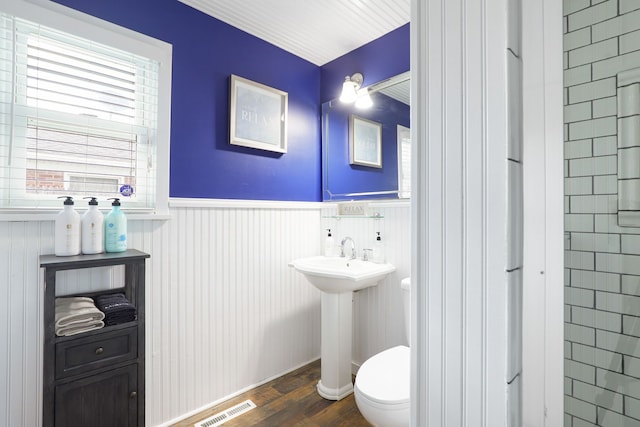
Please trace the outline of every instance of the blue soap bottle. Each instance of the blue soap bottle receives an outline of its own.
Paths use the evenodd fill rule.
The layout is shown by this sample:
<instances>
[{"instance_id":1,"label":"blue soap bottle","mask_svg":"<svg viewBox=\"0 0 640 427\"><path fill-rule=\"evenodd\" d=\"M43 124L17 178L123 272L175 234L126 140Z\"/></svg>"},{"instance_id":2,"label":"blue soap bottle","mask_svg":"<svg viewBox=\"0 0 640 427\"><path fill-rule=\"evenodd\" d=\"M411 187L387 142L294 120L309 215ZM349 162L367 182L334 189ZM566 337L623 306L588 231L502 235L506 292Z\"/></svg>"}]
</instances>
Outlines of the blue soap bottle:
<instances>
[{"instance_id":1,"label":"blue soap bottle","mask_svg":"<svg viewBox=\"0 0 640 427\"><path fill-rule=\"evenodd\" d=\"M118 198L113 198L112 206L112 210L104 217L104 227L105 249L106 252L124 252L127 248L127 220L125 215L120 208L120 202Z\"/></svg>"}]
</instances>

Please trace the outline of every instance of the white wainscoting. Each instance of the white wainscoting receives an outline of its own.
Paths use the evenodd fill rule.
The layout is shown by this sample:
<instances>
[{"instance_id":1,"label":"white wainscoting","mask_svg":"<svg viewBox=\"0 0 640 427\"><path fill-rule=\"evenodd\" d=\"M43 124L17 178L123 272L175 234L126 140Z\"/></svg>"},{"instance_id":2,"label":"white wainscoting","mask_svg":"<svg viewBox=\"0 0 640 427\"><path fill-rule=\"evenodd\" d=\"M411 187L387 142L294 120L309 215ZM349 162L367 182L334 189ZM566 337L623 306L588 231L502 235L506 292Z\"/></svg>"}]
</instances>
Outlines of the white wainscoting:
<instances>
[{"instance_id":1,"label":"white wainscoting","mask_svg":"<svg viewBox=\"0 0 640 427\"><path fill-rule=\"evenodd\" d=\"M402 202L371 202L368 207L370 211L381 215L382 219L340 217L338 220L330 216L336 212L332 207L323 210L323 229L331 228L336 245L347 235L355 241L358 257L362 257L362 249L372 248L376 235L380 231L385 250L386 261L396 266L396 270L381 283L374 287L364 289L354 293L354 310L352 358L355 370L371 356L383 350L401 344L408 345L405 337L404 312L400 282L404 278L410 276L410 257L411 251L410 228L410 205L408 201Z\"/></svg>"},{"instance_id":2,"label":"white wainscoting","mask_svg":"<svg viewBox=\"0 0 640 427\"><path fill-rule=\"evenodd\" d=\"M321 213L331 205L285 202L264 204L249 202L225 203L191 201L172 204L171 219L166 221L129 220L129 246L151 253L147 264L147 352L146 419L149 426L166 425L273 377L279 376L320 356L320 293L286 264L292 259L321 253L322 231L326 221ZM38 262L39 254L53 253L53 220L0 222L0 425L31 427L41 425L42 351L42 274ZM409 204L384 207L383 230L366 229L373 226L365 221L350 225L343 220L337 228L342 232L347 228L357 244L376 230L387 237L387 258L398 266L398 271L380 286L356 294L353 360L357 365L377 351L404 341L400 294L396 283L409 272ZM121 283L122 271L115 268L66 273L58 278L64 285L61 292L68 293L117 286Z\"/></svg>"}]
</instances>

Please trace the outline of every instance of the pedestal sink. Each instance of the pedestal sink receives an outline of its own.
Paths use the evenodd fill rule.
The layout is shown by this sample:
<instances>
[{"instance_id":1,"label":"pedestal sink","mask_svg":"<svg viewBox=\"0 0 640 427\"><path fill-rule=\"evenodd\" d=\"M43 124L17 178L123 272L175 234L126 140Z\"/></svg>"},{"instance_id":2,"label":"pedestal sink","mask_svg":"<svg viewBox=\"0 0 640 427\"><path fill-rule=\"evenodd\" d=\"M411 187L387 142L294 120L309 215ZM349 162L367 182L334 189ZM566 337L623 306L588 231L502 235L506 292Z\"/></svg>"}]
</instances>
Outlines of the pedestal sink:
<instances>
[{"instance_id":1,"label":"pedestal sink","mask_svg":"<svg viewBox=\"0 0 640 427\"><path fill-rule=\"evenodd\" d=\"M316 256L294 260L288 264L306 276L308 281L322 292L321 307L321 378L317 386L318 393L324 398L331 400L340 400L353 392L351 373L352 317L352 292L375 285L396 269L389 263L380 264L353 258Z\"/></svg>"}]
</instances>

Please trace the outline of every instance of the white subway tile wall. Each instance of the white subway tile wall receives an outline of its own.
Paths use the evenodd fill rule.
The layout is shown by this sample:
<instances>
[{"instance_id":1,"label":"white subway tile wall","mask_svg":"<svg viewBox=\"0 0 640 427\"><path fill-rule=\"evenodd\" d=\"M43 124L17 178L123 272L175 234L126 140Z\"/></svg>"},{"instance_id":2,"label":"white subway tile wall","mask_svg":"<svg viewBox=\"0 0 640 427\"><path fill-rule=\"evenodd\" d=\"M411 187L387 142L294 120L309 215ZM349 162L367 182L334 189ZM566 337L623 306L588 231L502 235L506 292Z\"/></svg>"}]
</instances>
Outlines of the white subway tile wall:
<instances>
[{"instance_id":1,"label":"white subway tile wall","mask_svg":"<svg viewBox=\"0 0 640 427\"><path fill-rule=\"evenodd\" d=\"M565 85L570 85L572 86L591 81L591 65L587 64L582 66L564 70L564 79ZM569 91L565 89L564 91L566 95Z\"/></svg>"},{"instance_id":2,"label":"white subway tile wall","mask_svg":"<svg viewBox=\"0 0 640 427\"><path fill-rule=\"evenodd\" d=\"M564 0L565 29L564 40L565 62L564 78L565 100L564 116L565 130L565 269L565 427L608 426L640 426L640 227L622 227L618 225L618 195L624 192L635 195L626 200L620 199L620 208L640 208L640 146L637 135L640 130L640 83L631 81L620 83L618 73L640 67L640 0Z\"/></svg>"},{"instance_id":3,"label":"white subway tile wall","mask_svg":"<svg viewBox=\"0 0 640 427\"><path fill-rule=\"evenodd\" d=\"M591 157L593 156L593 139L586 139L584 140L566 141L564 149L564 155L565 159L569 159ZM617 151L617 146L616 149L613 153L614 155ZM568 174L568 166L566 171Z\"/></svg>"},{"instance_id":4,"label":"white subway tile wall","mask_svg":"<svg viewBox=\"0 0 640 427\"><path fill-rule=\"evenodd\" d=\"M618 133L618 144L619 148L625 148L634 146L636 142L634 135L638 135L638 131L640 130L640 118L637 116L631 116L629 117L624 117L619 119L618 128L619 128Z\"/></svg>"},{"instance_id":5,"label":"white subway tile wall","mask_svg":"<svg viewBox=\"0 0 640 427\"><path fill-rule=\"evenodd\" d=\"M592 104L593 106L593 110L592 114L594 118L609 116L615 115L617 107L616 104L616 97L611 97L594 100Z\"/></svg>"},{"instance_id":6,"label":"white subway tile wall","mask_svg":"<svg viewBox=\"0 0 640 427\"><path fill-rule=\"evenodd\" d=\"M615 176L611 175L606 175L604 176L595 176L593 180L593 190L594 194L617 194L617 180Z\"/></svg>"},{"instance_id":7,"label":"white subway tile wall","mask_svg":"<svg viewBox=\"0 0 640 427\"><path fill-rule=\"evenodd\" d=\"M617 14L617 0L609 0L604 3L593 7L585 7L573 12L565 12L568 20L568 31L571 32L581 28L587 27L609 19L615 17ZM580 3L584 6L589 6L589 1L581 2L569 1L564 4L572 3L579 7L576 3Z\"/></svg>"},{"instance_id":8,"label":"white subway tile wall","mask_svg":"<svg viewBox=\"0 0 640 427\"><path fill-rule=\"evenodd\" d=\"M569 102L572 103L587 101L608 96L612 96L616 94L616 82L615 78L610 78L608 79L593 81L574 86L568 87L569 98Z\"/></svg>"},{"instance_id":9,"label":"white subway tile wall","mask_svg":"<svg viewBox=\"0 0 640 427\"><path fill-rule=\"evenodd\" d=\"M593 63L592 66L592 73L593 79L602 79L608 77L614 76L620 72L633 68L640 67L640 52L636 51L622 55L605 60Z\"/></svg>"},{"instance_id":10,"label":"white subway tile wall","mask_svg":"<svg viewBox=\"0 0 640 427\"><path fill-rule=\"evenodd\" d=\"M640 114L640 83L636 83L625 86L618 89L618 117L625 117Z\"/></svg>"},{"instance_id":11,"label":"white subway tile wall","mask_svg":"<svg viewBox=\"0 0 640 427\"><path fill-rule=\"evenodd\" d=\"M620 0L619 3L619 9L620 7L619 13L621 14L625 14L634 10L640 9L640 3L636 0Z\"/></svg>"},{"instance_id":12,"label":"white subway tile wall","mask_svg":"<svg viewBox=\"0 0 640 427\"><path fill-rule=\"evenodd\" d=\"M614 57L618 55L618 39L608 39L601 42L590 44L586 46L569 51L569 68L581 65L588 64L604 59Z\"/></svg>"},{"instance_id":13,"label":"white subway tile wall","mask_svg":"<svg viewBox=\"0 0 640 427\"><path fill-rule=\"evenodd\" d=\"M564 49L569 51L574 49L589 45L591 42L591 27L585 27L585 28L571 32L572 33L565 33L564 38L563 36ZM579 67L578 69L588 69L590 74L590 66L583 67Z\"/></svg>"},{"instance_id":14,"label":"white subway tile wall","mask_svg":"<svg viewBox=\"0 0 640 427\"><path fill-rule=\"evenodd\" d=\"M608 137L596 138L593 139L593 155L598 156L615 155L617 152L617 136L606 136Z\"/></svg>"}]
</instances>

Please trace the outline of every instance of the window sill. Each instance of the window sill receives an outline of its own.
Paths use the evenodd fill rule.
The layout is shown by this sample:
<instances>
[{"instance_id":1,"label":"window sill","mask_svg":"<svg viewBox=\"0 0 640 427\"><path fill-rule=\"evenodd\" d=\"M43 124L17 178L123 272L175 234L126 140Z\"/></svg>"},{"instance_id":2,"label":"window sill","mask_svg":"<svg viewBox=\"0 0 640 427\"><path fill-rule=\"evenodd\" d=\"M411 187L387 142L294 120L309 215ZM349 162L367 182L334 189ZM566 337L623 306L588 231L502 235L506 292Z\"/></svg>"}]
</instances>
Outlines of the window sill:
<instances>
[{"instance_id":1,"label":"window sill","mask_svg":"<svg viewBox=\"0 0 640 427\"><path fill-rule=\"evenodd\" d=\"M1 211L0 209L0 222L17 222L40 221L55 221L57 215L59 211L49 211L45 212L23 211L19 212ZM168 213L164 214L133 212L129 212L123 209L124 212L128 221L149 220L156 221L164 221L172 219L172 215ZM78 212L81 216L85 211L79 210ZM105 215L109 212L108 210L104 211L100 210Z\"/></svg>"}]
</instances>

